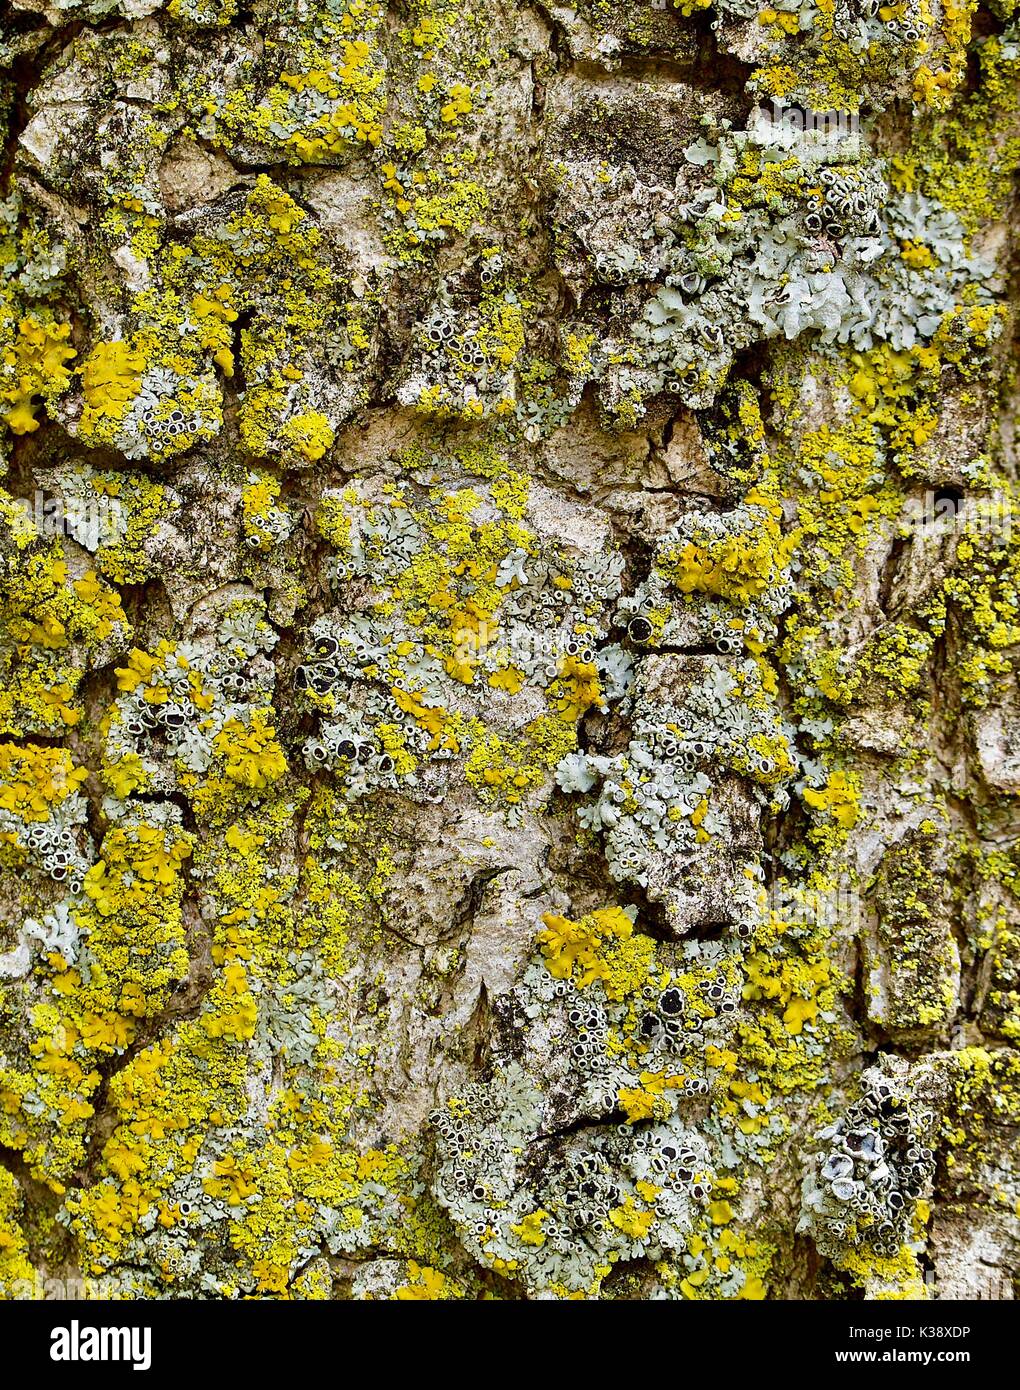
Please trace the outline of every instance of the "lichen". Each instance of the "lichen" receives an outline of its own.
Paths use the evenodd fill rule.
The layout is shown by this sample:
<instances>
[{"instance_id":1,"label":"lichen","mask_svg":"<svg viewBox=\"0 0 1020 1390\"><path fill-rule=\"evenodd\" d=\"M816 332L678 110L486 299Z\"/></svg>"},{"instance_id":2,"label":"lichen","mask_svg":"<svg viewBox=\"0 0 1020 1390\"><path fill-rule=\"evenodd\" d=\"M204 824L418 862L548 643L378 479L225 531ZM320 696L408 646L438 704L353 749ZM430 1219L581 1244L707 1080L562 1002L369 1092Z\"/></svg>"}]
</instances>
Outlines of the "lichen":
<instances>
[{"instance_id":1,"label":"lichen","mask_svg":"<svg viewBox=\"0 0 1020 1390\"><path fill-rule=\"evenodd\" d=\"M1015 338L1020 39L1010 0L822 0L504 5L475 0L292 0L246 7L229 0L58 0L0 42L6 133L0 207L0 1298L41 1298L80 1279L90 1297L421 1301L998 1297L1017 1283L1020 999L1020 714L1015 689L1020 610Z\"/></svg>"}]
</instances>

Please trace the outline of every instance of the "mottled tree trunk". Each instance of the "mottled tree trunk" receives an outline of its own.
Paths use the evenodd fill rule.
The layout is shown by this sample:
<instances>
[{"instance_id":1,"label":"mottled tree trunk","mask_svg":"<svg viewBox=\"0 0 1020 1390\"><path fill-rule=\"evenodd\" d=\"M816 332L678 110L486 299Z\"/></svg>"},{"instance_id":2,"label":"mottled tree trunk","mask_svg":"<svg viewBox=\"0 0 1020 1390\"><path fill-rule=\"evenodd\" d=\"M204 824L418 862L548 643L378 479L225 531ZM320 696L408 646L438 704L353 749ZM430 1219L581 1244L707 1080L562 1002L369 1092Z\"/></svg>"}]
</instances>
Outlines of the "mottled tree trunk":
<instances>
[{"instance_id":1,"label":"mottled tree trunk","mask_svg":"<svg viewBox=\"0 0 1020 1390\"><path fill-rule=\"evenodd\" d=\"M1012 0L841 0L774 10L748 0L535 0L168 0L10 0L0 50L5 136L0 207L0 1125L0 1294L156 1297L749 1299L1012 1298L1017 1277L1020 1092L1020 720L1014 666L1020 643L1020 524L1015 433L1016 171L1020 158L1020 39Z\"/></svg>"}]
</instances>

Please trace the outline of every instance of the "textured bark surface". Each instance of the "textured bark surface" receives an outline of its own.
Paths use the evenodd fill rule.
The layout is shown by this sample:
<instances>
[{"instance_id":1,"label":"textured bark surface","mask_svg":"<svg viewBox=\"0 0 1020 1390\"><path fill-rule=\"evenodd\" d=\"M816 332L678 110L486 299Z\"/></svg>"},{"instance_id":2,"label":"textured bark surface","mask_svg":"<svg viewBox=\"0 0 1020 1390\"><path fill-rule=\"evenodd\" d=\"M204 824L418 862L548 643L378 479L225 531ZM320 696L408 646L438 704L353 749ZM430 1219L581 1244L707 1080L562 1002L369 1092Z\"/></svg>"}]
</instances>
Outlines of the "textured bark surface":
<instances>
[{"instance_id":1,"label":"textured bark surface","mask_svg":"<svg viewBox=\"0 0 1020 1390\"><path fill-rule=\"evenodd\" d=\"M1020 40L1012 0L782 0L536 3L466 0L13 0L3 6L0 384L0 1293L17 1299L59 1291L134 1297L759 1299L1012 1298L1018 1274L1020 931L1020 518L1015 518L1016 171L1020 157Z\"/></svg>"}]
</instances>

